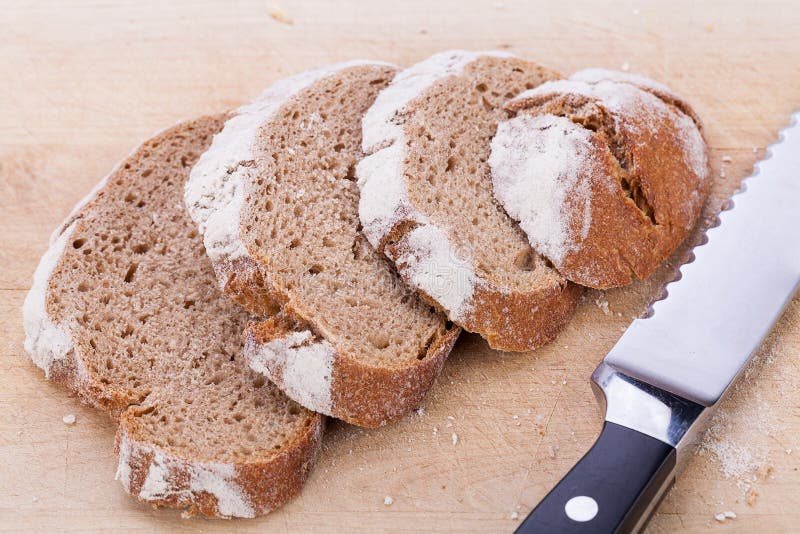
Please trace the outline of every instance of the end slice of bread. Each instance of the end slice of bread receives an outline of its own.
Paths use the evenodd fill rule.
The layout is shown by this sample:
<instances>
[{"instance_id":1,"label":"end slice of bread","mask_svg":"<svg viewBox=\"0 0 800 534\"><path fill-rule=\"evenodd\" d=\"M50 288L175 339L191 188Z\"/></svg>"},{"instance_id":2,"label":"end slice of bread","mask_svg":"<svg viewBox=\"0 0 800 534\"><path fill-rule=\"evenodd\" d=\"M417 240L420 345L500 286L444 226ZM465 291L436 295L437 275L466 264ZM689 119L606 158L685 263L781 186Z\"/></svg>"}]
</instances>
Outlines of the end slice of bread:
<instances>
[{"instance_id":1,"label":"end slice of bread","mask_svg":"<svg viewBox=\"0 0 800 534\"><path fill-rule=\"evenodd\" d=\"M324 424L322 416L301 407L248 367L243 355L243 332L248 316L219 292L200 237L182 202L183 187L193 164L226 119L219 115L183 123L148 140L119 165L78 207L54 235L49 249L42 258L24 306L25 347L31 358L51 378L119 421L116 444L119 455L117 478L131 495L151 504L181 507L206 516L251 517L265 513L289 500L298 492L315 462Z\"/></svg>"},{"instance_id":2,"label":"end slice of bread","mask_svg":"<svg viewBox=\"0 0 800 534\"><path fill-rule=\"evenodd\" d=\"M247 354L252 368L277 384L287 395L308 408L363 426L378 426L397 419L416 407L435 379L460 331L403 285L385 258L371 247L362 234L357 212L359 195L353 171L362 154L360 120L380 89L389 83L396 69L384 63L353 62L304 73L278 82L253 103L238 110L192 170L185 197L188 208L204 236L205 247L224 291L252 312L279 315L248 330Z\"/></svg>"},{"instance_id":3,"label":"end slice of bread","mask_svg":"<svg viewBox=\"0 0 800 534\"><path fill-rule=\"evenodd\" d=\"M452 51L438 54L399 73L380 95L363 119L363 149L368 155L355 169L361 193L359 212L364 231L372 245L392 259L402 278L463 328L481 334L493 348L509 351L529 351L555 338L572 315L582 289L563 278L528 242L516 223L505 212L493 196L488 164L490 142L499 122L509 117L503 106L513 96L558 77L556 73L505 53Z\"/></svg>"},{"instance_id":4,"label":"end slice of bread","mask_svg":"<svg viewBox=\"0 0 800 534\"><path fill-rule=\"evenodd\" d=\"M600 289L625 285L648 276L684 239L696 222L710 186L707 150L696 115L685 102L663 85L634 75L592 70L577 73L574 79L554 81L525 92L509 102L506 107L519 115L501 124L493 140L490 161L495 196L526 233L532 246L551 260L562 275L574 282Z\"/></svg>"}]
</instances>

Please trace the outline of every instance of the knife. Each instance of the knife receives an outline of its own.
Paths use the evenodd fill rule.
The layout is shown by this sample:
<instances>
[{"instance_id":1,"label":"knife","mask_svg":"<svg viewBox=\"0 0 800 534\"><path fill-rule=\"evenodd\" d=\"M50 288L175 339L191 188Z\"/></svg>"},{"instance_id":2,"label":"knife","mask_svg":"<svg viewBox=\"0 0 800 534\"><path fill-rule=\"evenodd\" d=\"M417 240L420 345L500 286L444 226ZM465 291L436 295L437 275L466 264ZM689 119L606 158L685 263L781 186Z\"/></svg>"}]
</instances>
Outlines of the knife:
<instances>
[{"instance_id":1,"label":"knife","mask_svg":"<svg viewBox=\"0 0 800 534\"><path fill-rule=\"evenodd\" d=\"M518 528L517 533L568 533L639 532L692 453L721 399L754 354L797 290L800 277L800 114L796 113L776 144L770 147L767 158L757 164L754 176L743 181L741 189L719 218L719 225L707 232L705 243L694 249L694 259L680 269L679 278L667 286L666 298L653 304L648 318L635 320L593 373L592 379L599 401L605 404L605 422L600 436L591 449L545 497Z\"/></svg>"}]
</instances>

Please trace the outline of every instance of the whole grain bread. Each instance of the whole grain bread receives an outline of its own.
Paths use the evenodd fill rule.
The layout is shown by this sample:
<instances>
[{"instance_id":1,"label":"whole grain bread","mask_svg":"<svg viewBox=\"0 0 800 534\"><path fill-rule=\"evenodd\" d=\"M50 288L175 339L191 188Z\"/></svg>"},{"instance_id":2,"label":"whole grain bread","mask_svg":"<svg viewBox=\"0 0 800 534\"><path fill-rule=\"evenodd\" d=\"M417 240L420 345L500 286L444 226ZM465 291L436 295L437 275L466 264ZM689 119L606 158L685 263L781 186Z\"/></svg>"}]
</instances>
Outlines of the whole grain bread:
<instances>
[{"instance_id":1,"label":"whole grain bread","mask_svg":"<svg viewBox=\"0 0 800 534\"><path fill-rule=\"evenodd\" d=\"M682 242L695 223L710 186L707 150L699 120L686 102L660 83L633 75L595 69L578 72L569 80L551 81L516 96L505 107L518 115L500 125L492 143L490 162L495 196L528 236L531 245L550 260L565 278L583 285L601 289L629 284L636 279L645 279Z\"/></svg>"},{"instance_id":2,"label":"whole grain bread","mask_svg":"<svg viewBox=\"0 0 800 534\"><path fill-rule=\"evenodd\" d=\"M505 53L449 51L435 55L399 73L363 118L363 149L368 155L355 169L361 193L359 213L369 243L392 259L402 278L464 329L481 334L493 348L509 351L529 351L555 338L571 317L582 289L564 279L528 242L516 223L507 216L492 194L488 163L490 141L499 122L509 118L503 104L517 94L559 76L553 72Z\"/></svg>"},{"instance_id":3,"label":"whole grain bread","mask_svg":"<svg viewBox=\"0 0 800 534\"><path fill-rule=\"evenodd\" d=\"M323 428L323 417L298 405L260 375L250 370L242 354L244 328L248 316L219 292L198 231L182 205L183 186L192 165L223 125L224 115L185 122L144 142L84 199L51 238L51 245L38 267L24 307L25 349L48 378L65 386L85 402L107 412L119 425L115 443L119 454L117 477L132 496L152 504L187 508L189 513L210 516L252 517L268 512L296 495L315 462Z\"/></svg>"},{"instance_id":4,"label":"whole grain bread","mask_svg":"<svg viewBox=\"0 0 800 534\"><path fill-rule=\"evenodd\" d=\"M308 408L363 426L374 427L398 419L417 406L439 373L459 331L400 282L389 263L362 236L357 215L358 191L353 170L360 157L360 119L377 94L392 78L396 67L381 63L353 62L304 73L278 82L253 103L238 110L194 168L184 196L190 213L198 224L222 290L251 311L273 315L269 320L248 328L246 353L251 367L277 384L286 394Z\"/></svg>"}]
</instances>

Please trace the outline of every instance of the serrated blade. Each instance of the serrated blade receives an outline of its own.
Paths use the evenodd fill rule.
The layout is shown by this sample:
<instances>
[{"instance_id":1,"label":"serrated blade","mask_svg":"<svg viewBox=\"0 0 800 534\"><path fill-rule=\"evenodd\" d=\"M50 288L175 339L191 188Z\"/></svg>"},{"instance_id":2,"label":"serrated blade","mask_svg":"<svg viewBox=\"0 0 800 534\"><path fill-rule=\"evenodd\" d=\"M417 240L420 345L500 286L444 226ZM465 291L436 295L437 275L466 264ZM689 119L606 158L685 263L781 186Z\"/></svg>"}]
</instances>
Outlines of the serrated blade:
<instances>
[{"instance_id":1,"label":"serrated blade","mask_svg":"<svg viewBox=\"0 0 800 534\"><path fill-rule=\"evenodd\" d=\"M769 149L770 154L756 166L755 174L743 182L742 191L733 197L733 207L720 215L720 225L708 231L706 244L694 249L695 260L681 268L681 278L667 286L668 297L654 304L650 318L635 320L606 357L604 362L624 374L699 404L710 406L717 402L759 346L794 294L800 282L800 123L800 112L794 114L791 126L782 132L781 139Z\"/></svg>"}]
</instances>

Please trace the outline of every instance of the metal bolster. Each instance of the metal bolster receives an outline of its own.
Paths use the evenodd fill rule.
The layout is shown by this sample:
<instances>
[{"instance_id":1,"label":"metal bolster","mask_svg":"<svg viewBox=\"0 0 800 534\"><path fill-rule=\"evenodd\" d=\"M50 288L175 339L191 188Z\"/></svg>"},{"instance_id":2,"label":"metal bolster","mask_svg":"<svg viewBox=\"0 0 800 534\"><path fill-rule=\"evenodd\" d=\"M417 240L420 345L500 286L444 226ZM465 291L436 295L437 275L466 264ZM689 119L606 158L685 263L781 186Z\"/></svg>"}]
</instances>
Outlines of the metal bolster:
<instances>
[{"instance_id":1,"label":"metal bolster","mask_svg":"<svg viewBox=\"0 0 800 534\"><path fill-rule=\"evenodd\" d=\"M709 408L629 377L604 362L595 371L592 376L593 385L600 404L605 406L605 420L630 428L664 442L676 448L678 466L681 468L688 456L687 449L696 442L713 410Z\"/></svg>"}]
</instances>

